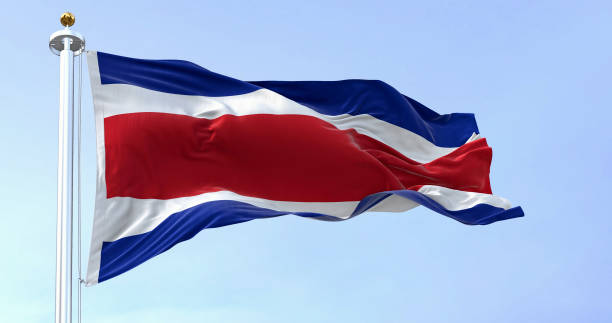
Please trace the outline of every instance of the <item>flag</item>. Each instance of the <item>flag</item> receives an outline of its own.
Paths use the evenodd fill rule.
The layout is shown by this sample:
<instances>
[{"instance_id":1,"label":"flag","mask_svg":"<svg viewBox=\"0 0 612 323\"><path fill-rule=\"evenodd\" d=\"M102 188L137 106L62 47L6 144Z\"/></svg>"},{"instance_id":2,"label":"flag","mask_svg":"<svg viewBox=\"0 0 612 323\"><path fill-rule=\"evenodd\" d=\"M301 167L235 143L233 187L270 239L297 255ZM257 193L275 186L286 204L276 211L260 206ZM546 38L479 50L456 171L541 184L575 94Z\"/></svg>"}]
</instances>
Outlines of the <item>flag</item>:
<instances>
[{"instance_id":1,"label":"flag","mask_svg":"<svg viewBox=\"0 0 612 323\"><path fill-rule=\"evenodd\" d=\"M512 208L507 200L492 194L489 179L492 150L480 135L473 115L465 113L440 115L381 81L366 80L318 81L268 81L246 82L215 73L189 62L176 60L146 60L123 57L100 52L88 52L87 56L94 102L97 149L97 188L94 222L86 282L89 286L104 281L127 271L205 229L289 214L326 221L345 220L366 212L402 212L420 205L466 224L485 224L524 215L520 207Z\"/></svg>"}]
</instances>

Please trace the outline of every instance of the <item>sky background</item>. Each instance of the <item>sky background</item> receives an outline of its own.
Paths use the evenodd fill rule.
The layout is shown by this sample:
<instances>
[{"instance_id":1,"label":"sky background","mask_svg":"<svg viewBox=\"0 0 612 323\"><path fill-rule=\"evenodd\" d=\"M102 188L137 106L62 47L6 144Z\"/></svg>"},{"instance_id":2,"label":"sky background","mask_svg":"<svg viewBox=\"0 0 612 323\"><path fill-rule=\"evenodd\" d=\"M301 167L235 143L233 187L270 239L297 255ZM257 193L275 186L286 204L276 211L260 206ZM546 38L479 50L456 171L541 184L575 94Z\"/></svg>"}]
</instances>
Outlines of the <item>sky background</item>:
<instances>
[{"instance_id":1,"label":"sky background","mask_svg":"<svg viewBox=\"0 0 612 323\"><path fill-rule=\"evenodd\" d=\"M612 215L609 208L612 153L612 3L608 1L345 1L172 1L168 2L88 1L13 1L4 4L0 46L2 110L0 121L0 217L0 316L4 322L52 322L54 315L57 138L59 59L48 51L48 36L61 27L57 19L64 10L72 11L78 20L73 29L85 35L88 49L141 58L189 60L214 71L244 80L333 80L351 78L381 79L440 113L473 112L494 153L491 174L493 192L523 207L526 217L484 226L466 226L421 207L402 214L368 214L340 223L327 223L291 216L261 220L206 231L123 275L84 290L84 322L492 322L612 322ZM88 78L84 78L83 168L84 258L88 251L95 189L95 146L91 95Z\"/></svg>"}]
</instances>

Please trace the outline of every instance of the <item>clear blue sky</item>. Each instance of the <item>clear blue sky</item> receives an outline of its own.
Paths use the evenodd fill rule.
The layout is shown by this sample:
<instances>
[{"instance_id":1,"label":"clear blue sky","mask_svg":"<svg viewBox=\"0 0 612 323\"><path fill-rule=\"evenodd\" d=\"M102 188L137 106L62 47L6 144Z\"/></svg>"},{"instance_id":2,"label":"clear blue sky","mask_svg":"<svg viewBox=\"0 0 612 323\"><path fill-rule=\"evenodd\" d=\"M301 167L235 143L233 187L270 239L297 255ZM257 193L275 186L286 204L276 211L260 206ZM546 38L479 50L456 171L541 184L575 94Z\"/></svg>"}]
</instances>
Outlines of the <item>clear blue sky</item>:
<instances>
[{"instance_id":1,"label":"clear blue sky","mask_svg":"<svg viewBox=\"0 0 612 323\"><path fill-rule=\"evenodd\" d=\"M421 207L403 214L370 214L339 223L327 223L289 216L203 231L193 239L119 277L84 290L84 322L484 322L610 322L612 318L612 215L610 211L612 88L612 6L609 1L402 1L392 2L370 1L182 1L129 3L125 1L57 1L53 3L14 1L4 4L0 47L2 100L0 178L1 213L0 240L1 251L0 310L3 322L49 322L53 320L54 300L58 82L58 58L48 51L48 36L59 28L58 17L66 8L77 14L76 30L86 36L88 48L132 57L186 59L223 74L246 80L332 80L350 78L381 79L440 113L473 112L494 153L491 175L493 191L525 209L526 217L482 227L468 227ZM91 97L87 78L84 84L84 243L88 249L95 185L95 148Z\"/></svg>"}]
</instances>

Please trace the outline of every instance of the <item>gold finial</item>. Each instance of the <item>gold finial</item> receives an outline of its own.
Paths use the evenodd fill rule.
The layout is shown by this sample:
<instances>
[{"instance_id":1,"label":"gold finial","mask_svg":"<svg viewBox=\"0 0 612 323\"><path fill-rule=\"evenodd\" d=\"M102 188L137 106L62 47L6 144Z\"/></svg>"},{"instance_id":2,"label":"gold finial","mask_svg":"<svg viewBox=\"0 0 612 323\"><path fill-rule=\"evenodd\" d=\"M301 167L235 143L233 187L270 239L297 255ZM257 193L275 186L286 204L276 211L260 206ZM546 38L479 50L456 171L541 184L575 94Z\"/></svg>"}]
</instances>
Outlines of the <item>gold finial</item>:
<instances>
[{"instance_id":1,"label":"gold finial","mask_svg":"<svg viewBox=\"0 0 612 323\"><path fill-rule=\"evenodd\" d=\"M61 24L66 27L71 27L75 22L75 17L72 13L68 12L66 12L61 15L60 20Z\"/></svg>"}]
</instances>

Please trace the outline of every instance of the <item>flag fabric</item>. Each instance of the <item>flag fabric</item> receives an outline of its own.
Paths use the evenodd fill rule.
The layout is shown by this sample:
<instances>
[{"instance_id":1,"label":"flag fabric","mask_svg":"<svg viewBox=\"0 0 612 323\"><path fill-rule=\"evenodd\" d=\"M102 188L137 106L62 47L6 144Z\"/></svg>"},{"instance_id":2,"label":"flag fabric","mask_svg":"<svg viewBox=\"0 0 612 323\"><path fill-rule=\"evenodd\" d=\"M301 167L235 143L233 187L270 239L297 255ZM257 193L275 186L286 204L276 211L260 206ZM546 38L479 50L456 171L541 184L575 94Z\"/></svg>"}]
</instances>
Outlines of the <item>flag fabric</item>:
<instances>
[{"instance_id":1,"label":"flag fabric","mask_svg":"<svg viewBox=\"0 0 612 323\"><path fill-rule=\"evenodd\" d=\"M473 115L464 113L440 115L381 81L363 80L324 81L269 81L245 82L212 72L190 62L175 60L146 60L123 57L100 52L87 52L94 103L97 149L97 189L93 231L86 283L91 286L123 273L205 229L290 214L326 221L345 220L366 212L402 212L420 205L466 224L487 224L524 215L520 207L512 207L506 199L492 195L489 179L492 150L480 135Z\"/></svg>"}]
</instances>

